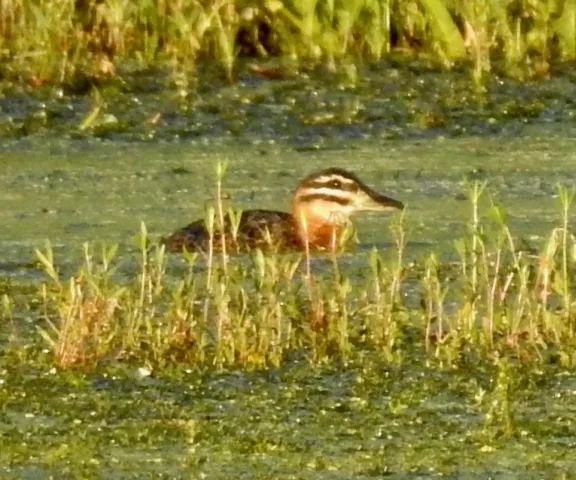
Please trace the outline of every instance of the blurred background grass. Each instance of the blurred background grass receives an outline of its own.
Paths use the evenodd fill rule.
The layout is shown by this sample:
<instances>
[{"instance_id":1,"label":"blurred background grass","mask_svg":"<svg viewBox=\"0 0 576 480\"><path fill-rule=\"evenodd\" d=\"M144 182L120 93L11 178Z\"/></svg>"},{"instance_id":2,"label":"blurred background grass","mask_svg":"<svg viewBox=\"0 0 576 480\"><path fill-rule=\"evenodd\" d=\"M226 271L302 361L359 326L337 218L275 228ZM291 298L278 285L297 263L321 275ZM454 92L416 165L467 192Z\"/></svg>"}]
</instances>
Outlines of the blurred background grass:
<instances>
[{"instance_id":1,"label":"blurred background grass","mask_svg":"<svg viewBox=\"0 0 576 480\"><path fill-rule=\"evenodd\" d=\"M552 63L573 60L576 56L576 0L265 0L3 0L0 4L0 75L7 81L34 85L66 83L78 76L99 77L114 76L119 65L138 69L161 68L193 73L198 63L209 59L218 62L228 78L234 80L238 58L279 59L283 72L260 70L269 76L295 73L305 65L308 69L320 65L336 70L361 63L377 61L395 51L408 56L424 57L448 68L461 64L470 70L472 79L480 84L490 72L520 79L548 76Z\"/></svg>"}]
</instances>

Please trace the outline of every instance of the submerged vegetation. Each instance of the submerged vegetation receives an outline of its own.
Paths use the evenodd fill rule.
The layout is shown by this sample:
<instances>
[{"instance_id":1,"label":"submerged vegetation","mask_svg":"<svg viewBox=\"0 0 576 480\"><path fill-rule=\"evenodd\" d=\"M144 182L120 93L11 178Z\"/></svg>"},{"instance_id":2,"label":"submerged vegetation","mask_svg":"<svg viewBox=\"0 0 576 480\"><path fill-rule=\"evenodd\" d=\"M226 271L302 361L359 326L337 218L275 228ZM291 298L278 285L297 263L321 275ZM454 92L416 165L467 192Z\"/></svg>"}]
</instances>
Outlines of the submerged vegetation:
<instances>
[{"instance_id":1,"label":"submerged vegetation","mask_svg":"<svg viewBox=\"0 0 576 480\"><path fill-rule=\"evenodd\" d=\"M33 85L73 82L115 75L117 69L132 65L139 69L163 65L178 73L192 71L206 59L216 59L230 80L235 77L238 57L281 58L284 66L270 69L261 65L252 65L254 70L272 79L294 75L302 68L320 63L337 70L350 71L357 63L376 61L395 51L426 56L446 66L462 61L470 65L474 78L478 81L495 67L497 71L513 77L547 76L552 62L576 59L576 3L562 0L477 0L470 2L443 0L368 0L320 2L309 0L251 2L238 0L184 0L180 2L104 0L50 0L34 1L10 0L1 4L0 11L0 51L3 77L24 80Z\"/></svg>"}]
</instances>

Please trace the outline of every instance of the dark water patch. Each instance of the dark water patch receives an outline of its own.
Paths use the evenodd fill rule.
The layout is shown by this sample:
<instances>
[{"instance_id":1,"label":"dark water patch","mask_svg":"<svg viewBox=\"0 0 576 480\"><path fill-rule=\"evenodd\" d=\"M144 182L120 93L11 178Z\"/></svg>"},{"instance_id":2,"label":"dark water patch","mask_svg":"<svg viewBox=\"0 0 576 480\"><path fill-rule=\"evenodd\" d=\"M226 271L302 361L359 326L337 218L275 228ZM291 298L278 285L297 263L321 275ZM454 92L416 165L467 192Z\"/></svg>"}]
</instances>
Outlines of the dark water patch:
<instances>
[{"instance_id":1,"label":"dark water patch","mask_svg":"<svg viewBox=\"0 0 576 480\"><path fill-rule=\"evenodd\" d=\"M284 142L299 148L322 146L335 140L372 138L395 139L421 139L470 135L517 135L528 124L539 125L560 122L573 123L576 117L575 86L568 75L535 82L521 82L494 78L481 89L474 87L467 72L456 69L448 72L419 68L410 69L385 61L378 65L361 68L353 79L325 72L313 72L295 79L283 80L262 79L247 67L240 67L241 74L237 83L231 85L220 78L201 77L197 82L174 82L167 72L148 73L143 81L141 76L126 72L125 78L113 80L98 89L98 94L86 95L43 88L5 95L0 101L0 107L5 115L0 126L6 138L66 136L82 140L154 142L209 141L228 139L244 142ZM2 149L16 148L7 141Z\"/></svg>"}]
</instances>

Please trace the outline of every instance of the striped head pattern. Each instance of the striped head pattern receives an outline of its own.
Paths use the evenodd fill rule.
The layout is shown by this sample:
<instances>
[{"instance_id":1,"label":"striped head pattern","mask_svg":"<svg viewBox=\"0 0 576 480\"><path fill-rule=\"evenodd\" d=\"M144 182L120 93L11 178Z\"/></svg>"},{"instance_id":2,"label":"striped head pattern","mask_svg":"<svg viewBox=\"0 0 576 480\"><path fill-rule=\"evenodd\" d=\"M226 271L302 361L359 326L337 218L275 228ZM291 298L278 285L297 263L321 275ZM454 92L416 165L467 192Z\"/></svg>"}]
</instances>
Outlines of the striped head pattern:
<instances>
[{"instance_id":1,"label":"striped head pattern","mask_svg":"<svg viewBox=\"0 0 576 480\"><path fill-rule=\"evenodd\" d=\"M403 203L392 198L383 195L375 191L362 182L356 175L341 168L330 168L310 175L300 182L294 193L293 202L294 215L306 217L312 221L335 224L344 224L353 212L370 210L377 211L384 211L404 208Z\"/></svg>"}]
</instances>

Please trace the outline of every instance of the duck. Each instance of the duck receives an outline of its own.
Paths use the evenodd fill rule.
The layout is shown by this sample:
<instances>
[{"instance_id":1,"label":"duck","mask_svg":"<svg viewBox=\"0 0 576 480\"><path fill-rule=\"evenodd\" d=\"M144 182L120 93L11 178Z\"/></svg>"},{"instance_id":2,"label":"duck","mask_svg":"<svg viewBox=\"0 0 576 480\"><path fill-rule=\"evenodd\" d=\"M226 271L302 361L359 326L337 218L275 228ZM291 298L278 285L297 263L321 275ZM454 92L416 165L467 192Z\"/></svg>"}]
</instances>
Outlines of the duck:
<instances>
[{"instance_id":1,"label":"duck","mask_svg":"<svg viewBox=\"0 0 576 480\"><path fill-rule=\"evenodd\" d=\"M186 251L208 252L211 248L217 251L225 247L228 252L244 252L256 249L280 251L290 250L305 251L323 251L334 252L342 246L341 238L350 231L352 214L363 211L383 211L404 210L404 205L401 201L379 193L360 180L354 173L341 168L332 167L308 175L298 183L292 195L292 212L258 209L242 211L236 221L227 214L224 218L222 229L218 227L218 217L214 222L214 229L212 238L204 220L197 220L177 230L169 236L161 239L166 251L175 253Z\"/></svg>"}]
</instances>

